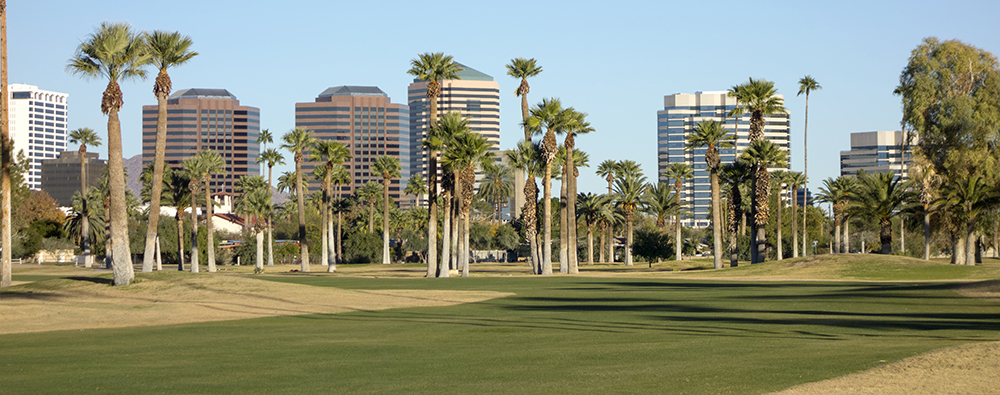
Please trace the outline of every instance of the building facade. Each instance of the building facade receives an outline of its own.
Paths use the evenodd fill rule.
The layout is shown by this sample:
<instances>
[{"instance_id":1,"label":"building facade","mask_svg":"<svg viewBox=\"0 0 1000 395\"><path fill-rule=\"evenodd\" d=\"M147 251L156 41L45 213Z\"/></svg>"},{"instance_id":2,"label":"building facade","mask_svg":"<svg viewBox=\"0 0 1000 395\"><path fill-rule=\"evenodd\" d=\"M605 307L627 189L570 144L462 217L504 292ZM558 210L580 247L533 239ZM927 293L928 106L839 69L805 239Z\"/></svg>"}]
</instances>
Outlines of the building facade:
<instances>
[{"instance_id":1,"label":"building facade","mask_svg":"<svg viewBox=\"0 0 1000 395\"><path fill-rule=\"evenodd\" d=\"M499 161L500 145L500 92L498 83L490 76L467 66L459 64L464 70L459 73L460 80L441 80L441 93L437 100L438 117L454 110L460 112L462 116L469 119L469 126L472 131L484 137L492 145L490 149ZM408 87L408 102L410 110L410 146L411 174L421 174L426 180L428 161L427 153L422 145L430 124L429 101L426 95L428 82L416 79ZM481 172L477 172L477 191L478 182L481 178Z\"/></svg>"},{"instance_id":2,"label":"building facade","mask_svg":"<svg viewBox=\"0 0 1000 395\"><path fill-rule=\"evenodd\" d=\"M68 106L67 99L69 94L42 90L35 86L23 84L10 84L8 88L9 129L15 152L23 150L30 163L25 179L29 189L40 189L42 178L41 172L42 160L56 158L58 153L66 150L68 142Z\"/></svg>"},{"instance_id":3,"label":"building facade","mask_svg":"<svg viewBox=\"0 0 1000 395\"><path fill-rule=\"evenodd\" d=\"M382 176L372 171L371 167L379 156L387 155L400 158L401 176L391 181L389 188L390 197L406 208L410 200L403 196L403 186L410 174L409 111L406 105L393 103L385 92L374 86L338 86L325 89L313 102L295 103L295 127L312 131L315 138L321 140L335 141L346 146L352 157L343 163L351 178L351 182L341 187L341 196L352 196L355 190L368 182L382 183ZM319 162L307 162L302 164L304 173L309 175ZM310 191L320 191L321 181L310 181L309 186Z\"/></svg>"},{"instance_id":4,"label":"building facade","mask_svg":"<svg viewBox=\"0 0 1000 395\"><path fill-rule=\"evenodd\" d=\"M71 207L73 195L80 190L81 183L80 176L81 164L79 151L74 150L60 152L57 159L42 159L41 164L41 188L57 201L60 206ZM87 152L86 157L87 188L97 187L103 172L107 165L106 160L100 160L97 153Z\"/></svg>"},{"instance_id":5,"label":"building facade","mask_svg":"<svg viewBox=\"0 0 1000 395\"><path fill-rule=\"evenodd\" d=\"M203 150L214 150L222 156L226 163L225 174L214 174L210 184L213 191L235 193L235 181L245 175L260 175L260 165L256 162L260 149L257 141L260 131L260 111L257 107L242 106L236 96L224 89L185 89L172 93L167 99L167 135L165 149L165 163L173 169L181 169L183 161ZM144 167L153 161L155 155L156 129L158 110L157 105L147 105L142 107L142 155Z\"/></svg>"},{"instance_id":6,"label":"building facade","mask_svg":"<svg viewBox=\"0 0 1000 395\"><path fill-rule=\"evenodd\" d=\"M693 133L697 123L708 120L714 120L732 133L735 125L735 148L720 150L722 164L732 163L749 144L749 128L750 114L746 113L736 118L727 117L727 113L736 108L738 102L725 91L705 91L692 94L680 93L664 96L664 109L657 112L658 182L674 182L663 175L672 163L685 163L694 169L694 178L684 181L684 188L681 194L681 200L687 204L687 209L693 214L681 220L685 226L702 227L709 226L711 221L711 192L709 174L705 160L706 148L686 149L686 137ZM790 121L788 113L765 116L764 138L770 140L790 154Z\"/></svg>"},{"instance_id":7,"label":"building facade","mask_svg":"<svg viewBox=\"0 0 1000 395\"><path fill-rule=\"evenodd\" d=\"M908 175L907 169L912 163L912 151L907 148L904 156L905 136L902 131L872 131L870 132L855 132L850 135L851 147L850 151L841 151L840 172L842 176L855 176L860 169L869 172L891 172L906 179ZM915 135L911 135L910 146L917 143Z\"/></svg>"}]
</instances>

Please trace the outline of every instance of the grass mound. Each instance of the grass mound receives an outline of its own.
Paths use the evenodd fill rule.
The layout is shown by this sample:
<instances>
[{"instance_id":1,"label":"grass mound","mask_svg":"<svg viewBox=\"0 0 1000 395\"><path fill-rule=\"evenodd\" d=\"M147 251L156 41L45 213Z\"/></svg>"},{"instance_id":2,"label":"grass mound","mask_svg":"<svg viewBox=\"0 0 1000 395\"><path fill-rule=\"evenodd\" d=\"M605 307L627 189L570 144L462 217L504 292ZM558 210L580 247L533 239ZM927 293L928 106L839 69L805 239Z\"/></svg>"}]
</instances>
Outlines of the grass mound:
<instances>
[{"instance_id":1,"label":"grass mound","mask_svg":"<svg viewBox=\"0 0 1000 395\"><path fill-rule=\"evenodd\" d=\"M959 266L937 261L927 261L920 259L899 256L868 254L832 254L771 261L753 265L743 263L739 267L716 271L700 271L679 274L702 277L735 278L758 280L843 280L882 281L968 281L1000 278L1000 264L995 260L989 259L984 266Z\"/></svg>"}]
</instances>

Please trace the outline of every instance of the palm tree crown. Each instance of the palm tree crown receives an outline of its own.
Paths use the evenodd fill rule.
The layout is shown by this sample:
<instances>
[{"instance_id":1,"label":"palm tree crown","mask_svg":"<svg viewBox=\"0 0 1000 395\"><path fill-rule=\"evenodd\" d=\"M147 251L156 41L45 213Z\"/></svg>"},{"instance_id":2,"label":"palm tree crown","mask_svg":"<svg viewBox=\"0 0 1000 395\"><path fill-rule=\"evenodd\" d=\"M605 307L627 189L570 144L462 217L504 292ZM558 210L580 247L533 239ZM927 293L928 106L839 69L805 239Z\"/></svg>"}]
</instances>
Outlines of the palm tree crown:
<instances>
[{"instance_id":1,"label":"palm tree crown","mask_svg":"<svg viewBox=\"0 0 1000 395\"><path fill-rule=\"evenodd\" d=\"M167 72L168 68L181 65L198 55L198 52L190 51L190 47L193 43L192 39L177 32L158 31L147 34L146 40L151 56L151 62L159 71L154 87L154 95L169 95L172 89L172 84Z\"/></svg>"},{"instance_id":2,"label":"palm tree crown","mask_svg":"<svg viewBox=\"0 0 1000 395\"><path fill-rule=\"evenodd\" d=\"M800 88L797 94L798 95L806 94L807 96L813 91L822 89L821 85L812 77L809 74L804 77L799 79L798 83L799 83Z\"/></svg>"},{"instance_id":3,"label":"palm tree crown","mask_svg":"<svg viewBox=\"0 0 1000 395\"><path fill-rule=\"evenodd\" d=\"M102 100L101 109L103 114L108 114L113 111L117 112L123 104L121 91L117 82L123 80L142 79L147 76L144 67L152 61L147 45L128 23L103 22L99 28L82 42L67 66L67 72L91 79L106 78L110 81Z\"/></svg>"},{"instance_id":4,"label":"palm tree crown","mask_svg":"<svg viewBox=\"0 0 1000 395\"><path fill-rule=\"evenodd\" d=\"M95 147L102 145L100 137L93 129L83 127L69 132L68 136L69 138L69 142L75 144L80 144L80 152L85 154L88 146Z\"/></svg>"},{"instance_id":5,"label":"palm tree crown","mask_svg":"<svg viewBox=\"0 0 1000 395\"><path fill-rule=\"evenodd\" d=\"M748 82L730 88L729 93L737 99L740 105L728 113L727 117L739 116L747 112L751 113L749 138L751 142L763 138L764 116L786 112L783 99L777 96L777 91L773 82L761 79L755 80L750 77Z\"/></svg>"}]
</instances>

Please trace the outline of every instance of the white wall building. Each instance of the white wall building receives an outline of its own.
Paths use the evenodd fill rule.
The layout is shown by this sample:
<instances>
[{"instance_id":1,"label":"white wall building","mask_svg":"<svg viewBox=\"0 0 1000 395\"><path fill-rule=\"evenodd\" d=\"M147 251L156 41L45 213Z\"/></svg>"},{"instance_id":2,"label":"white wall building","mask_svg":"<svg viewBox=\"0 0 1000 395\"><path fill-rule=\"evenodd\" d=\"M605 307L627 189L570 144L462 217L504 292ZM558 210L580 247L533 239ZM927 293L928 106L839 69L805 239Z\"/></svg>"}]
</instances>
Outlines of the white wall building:
<instances>
[{"instance_id":1,"label":"white wall building","mask_svg":"<svg viewBox=\"0 0 1000 395\"><path fill-rule=\"evenodd\" d=\"M841 151L841 176L855 176L860 169L868 172L892 172L904 179L908 179L908 168L912 163L912 150L907 149L904 156L904 141L906 137L902 131L874 131L870 132L852 132L850 138L852 148L848 151ZM909 146L917 144L918 140L915 134L911 134ZM904 161L907 166L904 170Z\"/></svg>"},{"instance_id":2,"label":"white wall building","mask_svg":"<svg viewBox=\"0 0 1000 395\"><path fill-rule=\"evenodd\" d=\"M38 190L41 186L41 160L57 158L58 152L67 150L68 138L67 122L68 114L67 94L43 90L35 86L24 84L10 84L8 88L9 120L11 139L14 145L15 153L22 150L31 163L25 180L29 188Z\"/></svg>"}]
</instances>

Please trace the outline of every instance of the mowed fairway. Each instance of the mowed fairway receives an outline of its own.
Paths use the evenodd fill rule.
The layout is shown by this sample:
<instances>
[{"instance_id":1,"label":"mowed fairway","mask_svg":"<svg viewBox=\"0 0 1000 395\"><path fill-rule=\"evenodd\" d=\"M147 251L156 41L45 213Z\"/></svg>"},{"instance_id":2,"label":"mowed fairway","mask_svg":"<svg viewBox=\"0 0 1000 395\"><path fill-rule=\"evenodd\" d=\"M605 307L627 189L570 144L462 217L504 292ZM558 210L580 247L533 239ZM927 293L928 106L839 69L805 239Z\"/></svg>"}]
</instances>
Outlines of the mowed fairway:
<instances>
[{"instance_id":1,"label":"mowed fairway","mask_svg":"<svg viewBox=\"0 0 1000 395\"><path fill-rule=\"evenodd\" d=\"M3 394L104 392L123 393L459 393L765 393L869 369L934 349L972 342L1000 340L1000 302L962 296L948 283L769 282L647 277L498 277L434 279L408 278L361 278L319 275L265 275L258 279L323 287L375 290L424 289L510 292L515 295L462 305L278 317L147 327L25 333L0 336L0 387Z\"/></svg>"}]
</instances>

